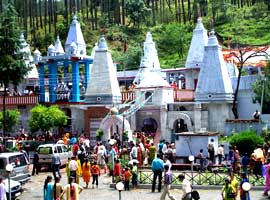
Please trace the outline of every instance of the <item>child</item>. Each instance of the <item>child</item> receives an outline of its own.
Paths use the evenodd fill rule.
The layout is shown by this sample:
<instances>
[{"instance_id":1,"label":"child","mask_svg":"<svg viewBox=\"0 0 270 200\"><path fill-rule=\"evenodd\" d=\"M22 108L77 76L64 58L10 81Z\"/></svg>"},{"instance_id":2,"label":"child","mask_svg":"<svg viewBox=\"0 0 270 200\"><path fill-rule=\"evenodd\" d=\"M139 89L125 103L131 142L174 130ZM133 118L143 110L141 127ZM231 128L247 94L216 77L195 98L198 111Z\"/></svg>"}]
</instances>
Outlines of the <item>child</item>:
<instances>
[{"instance_id":1,"label":"child","mask_svg":"<svg viewBox=\"0 0 270 200\"><path fill-rule=\"evenodd\" d=\"M115 182L118 182L120 179L121 172L120 161L118 160L116 160L116 162L114 166L114 169L113 174L115 178Z\"/></svg>"},{"instance_id":2,"label":"child","mask_svg":"<svg viewBox=\"0 0 270 200\"><path fill-rule=\"evenodd\" d=\"M132 181L133 189L136 189L137 185L138 170L137 163L135 162L133 162L132 173Z\"/></svg>"},{"instance_id":3,"label":"child","mask_svg":"<svg viewBox=\"0 0 270 200\"><path fill-rule=\"evenodd\" d=\"M92 183L92 187L94 188L94 184L96 183L96 187L98 187L98 176L100 176L100 171L99 166L98 166L96 161L95 160L91 168L92 177L93 177Z\"/></svg>"},{"instance_id":4,"label":"child","mask_svg":"<svg viewBox=\"0 0 270 200\"><path fill-rule=\"evenodd\" d=\"M130 180L130 179L132 175L128 168L128 167L125 168L124 177L124 186L125 190L128 190L129 192L130 186L129 188Z\"/></svg>"},{"instance_id":5,"label":"child","mask_svg":"<svg viewBox=\"0 0 270 200\"><path fill-rule=\"evenodd\" d=\"M67 163L66 164L66 172L67 180L69 180L70 174L70 167L69 166L71 159L69 156Z\"/></svg>"}]
</instances>

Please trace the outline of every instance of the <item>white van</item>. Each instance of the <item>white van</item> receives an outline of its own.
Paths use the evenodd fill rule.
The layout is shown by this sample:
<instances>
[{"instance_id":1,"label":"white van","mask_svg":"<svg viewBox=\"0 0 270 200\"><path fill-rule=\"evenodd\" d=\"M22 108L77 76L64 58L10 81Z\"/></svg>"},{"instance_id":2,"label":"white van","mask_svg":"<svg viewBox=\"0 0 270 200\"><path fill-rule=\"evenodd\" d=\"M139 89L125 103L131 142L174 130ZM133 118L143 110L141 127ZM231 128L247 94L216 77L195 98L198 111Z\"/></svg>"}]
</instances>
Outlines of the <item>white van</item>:
<instances>
[{"instance_id":1,"label":"white van","mask_svg":"<svg viewBox=\"0 0 270 200\"><path fill-rule=\"evenodd\" d=\"M69 150L68 149L66 145L62 144L43 144L38 146L37 150L39 157L39 161L40 165L48 165L51 169L52 165L52 158L54 154L58 154L60 158L61 162L61 165L65 165L67 162L69 157L72 157L72 152Z\"/></svg>"},{"instance_id":2,"label":"white van","mask_svg":"<svg viewBox=\"0 0 270 200\"><path fill-rule=\"evenodd\" d=\"M5 169L7 164L11 164L13 166L13 170L10 175L11 179L18 181L21 183L24 183L31 179L31 175L29 171L29 163L24 153L18 152L12 152L10 153L0 153L0 175L4 177L8 177L8 175Z\"/></svg>"}]
</instances>

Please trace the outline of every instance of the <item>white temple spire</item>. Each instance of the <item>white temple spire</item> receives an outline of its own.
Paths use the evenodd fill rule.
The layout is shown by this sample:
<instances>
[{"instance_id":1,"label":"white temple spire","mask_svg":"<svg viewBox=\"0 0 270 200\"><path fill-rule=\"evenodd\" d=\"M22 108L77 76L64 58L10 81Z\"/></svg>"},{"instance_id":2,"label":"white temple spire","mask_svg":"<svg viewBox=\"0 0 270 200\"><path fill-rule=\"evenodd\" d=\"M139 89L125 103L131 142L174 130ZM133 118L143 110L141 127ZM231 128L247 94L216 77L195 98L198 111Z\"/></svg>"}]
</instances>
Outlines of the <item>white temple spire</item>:
<instances>
[{"instance_id":1,"label":"white temple spire","mask_svg":"<svg viewBox=\"0 0 270 200\"><path fill-rule=\"evenodd\" d=\"M75 15L71 24L70 27L65 45L65 50L67 54L74 54L78 56L85 56L86 54L86 46L83 35L81 29L80 24L77 20L77 16ZM71 48L71 44L74 43L76 44L76 52L74 52L74 47L72 50Z\"/></svg>"},{"instance_id":2,"label":"white temple spire","mask_svg":"<svg viewBox=\"0 0 270 200\"><path fill-rule=\"evenodd\" d=\"M195 101L202 102L233 102L233 92L231 80L229 76L229 73L224 60L221 49L214 31L211 31L205 51L204 55L203 64L200 70L200 72L197 87L195 93Z\"/></svg>"},{"instance_id":3,"label":"white temple spire","mask_svg":"<svg viewBox=\"0 0 270 200\"><path fill-rule=\"evenodd\" d=\"M207 30L204 28L201 17L199 17L197 21L196 28L194 29L192 39L188 53L188 54L185 66L187 68L198 68L202 65L204 54L204 48L207 44L208 38L207 34Z\"/></svg>"}]
</instances>

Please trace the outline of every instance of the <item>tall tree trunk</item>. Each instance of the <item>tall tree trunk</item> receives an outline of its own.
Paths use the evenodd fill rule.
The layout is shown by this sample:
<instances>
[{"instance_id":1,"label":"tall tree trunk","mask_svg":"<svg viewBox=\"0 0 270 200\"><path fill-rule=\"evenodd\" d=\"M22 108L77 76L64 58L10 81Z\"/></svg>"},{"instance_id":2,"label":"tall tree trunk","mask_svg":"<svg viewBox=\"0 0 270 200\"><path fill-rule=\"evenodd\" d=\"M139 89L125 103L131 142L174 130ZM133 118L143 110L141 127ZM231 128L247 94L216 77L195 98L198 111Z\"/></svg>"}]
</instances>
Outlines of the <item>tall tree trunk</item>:
<instances>
[{"instance_id":1,"label":"tall tree trunk","mask_svg":"<svg viewBox=\"0 0 270 200\"><path fill-rule=\"evenodd\" d=\"M47 0L43 1L45 2L44 8L45 6L44 15L44 27L45 35L47 35L47 11L48 9L47 4Z\"/></svg>"},{"instance_id":2,"label":"tall tree trunk","mask_svg":"<svg viewBox=\"0 0 270 200\"><path fill-rule=\"evenodd\" d=\"M58 10L57 5L57 1L55 0L53 0L53 3L54 7L53 5L54 9L53 15L54 17L54 23L55 37L57 34L57 11L58 13L57 8Z\"/></svg>"},{"instance_id":3,"label":"tall tree trunk","mask_svg":"<svg viewBox=\"0 0 270 200\"><path fill-rule=\"evenodd\" d=\"M152 2L152 18L153 18L152 20L154 27L156 23L155 12L155 0L152 0L151 4Z\"/></svg>"},{"instance_id":4,"label":"tall tree trunk","mask_svg":"<svg viewBox=\"0 0 270 200\"><path fill-rule=\"evenodd\" d=\"M125 25L125 0L122 0L122 24Z\"/></svg>"},{"instance_id":5,"label":"tall tree trunk","mask_svg":"<svg viewBox=\"0 0 270 200\"><path fill-rule=\"evenodd\" d=\"M40 24L40 28L43 29L43 25L42 12L42 0L39 0L39 12Z\"/></svg>"},{"instance_id":6,"label":"tall tree trunk","mask_svg":"<svg viewBox=\"0 0 270 200\"><path fill-rule=\"evenodd\" d=\"M4 89L3 104L3 135L5 138L6 134L6 101L7 91L7 87L5 83L4 85Z\"/></svg>"},{"instance_id":7,"label":"tall tree trunk","mask_svg":"<svg viewBox=\"0 0 270 200\"><path fill-rule=\"evenodd\" d=\"M186 1L188 2L188 20L190 23L191 19L191 1L190 0Z\"/></svg>"},{"instance_id":8,"label":"tall tree trunk","mask_svg":"<svg viewBox=\"0 0 270 200\"><path fill-rule=\"evenodd\" d=\"M85 4L86 2L86 18L88 21L89 17L89 0L86 0ZM90 1L91 1L92 0L90 0Z\"/></svg>"},{"instance_id":9,"label":"tall tree trunk","mask_svg":"<svg viewBox=\"0 0 270 200\"><path fill-rule=\"evenodd\" d=\"M182 9L183 21L185 25L186 23L186 18L185 9L184 0L181 0L182 5Z\"/></svg>"},{"instance_id":10,"label":"tall tree trunk","mask_svg":"<svg viewBox=\"0 0 270 200\"><path fill-rule=\"evenodd\" d=\"M39 24L38 11L38 1L35 1L35 5L34 3L35 7L35 17L36 27L37 31L39 28Z\"/></svg>"},{"instance_id":11,"label":"tall tree trunk","mask_svg":"<svg viewBox=\"0 0 270 200\"><path fill-rule=\"evenodd\" d=\"M98 10L97 6L98 2L97 4L97 0L94 0L95 4L94 9L94 17L95 21L94 19L95 23L95 25L96 31L98 29L98 25L97 12L97 8Z\"/></svg>"},{"instance_id":12,"label":"tall tree trunk","mask_svg":"<svg viewBox=\"0 0 270 200\"><path fill-rule=\"evenodd\" d=\"M68 6L68 0L64 0L65 14L66 27L69 23L69 16L68 9L69 11Z\"/></svg>"},{"instance_id":13,"label":"tall tree trunk","mask_svg":"<svg viewBox=\"0 0 270 200\"><path fill-rule=\"evenodd\" d=\"M90 8L91 22L92 30L95 30L95 25L94 14L94 10L93 12L95 4L95 0L90 0Z\"/></svg>"}]
</instances>

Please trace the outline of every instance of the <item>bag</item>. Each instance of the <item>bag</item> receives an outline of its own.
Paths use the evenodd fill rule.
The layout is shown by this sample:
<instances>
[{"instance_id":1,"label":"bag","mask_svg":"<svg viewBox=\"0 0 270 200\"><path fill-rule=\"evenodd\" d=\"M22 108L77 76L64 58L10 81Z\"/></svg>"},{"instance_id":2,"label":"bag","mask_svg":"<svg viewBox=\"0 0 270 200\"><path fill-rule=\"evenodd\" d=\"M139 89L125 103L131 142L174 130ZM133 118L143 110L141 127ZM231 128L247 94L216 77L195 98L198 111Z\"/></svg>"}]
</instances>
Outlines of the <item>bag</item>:
<instances>
[{"instance_id":1,"label":"bag","mask_svg":"<svg viewBox=\"0 0 270 200\"><path fill-rule=\"evenodd\" d=\"M199 192L195 190L193 190L191 196L192 194L192 198L195 200L199 200L200 198Z\"/></svg>"},{"instance_id":2,"label":"bag","mask_svg":"<svg viewBox=\"0 0 270 200\"><path fill-rule=\"evenodd\" d=\"M236 195L232 192L231 192L229 193L228 194L228 198L234 198L235 196Z\"/></svg>"}]
</instances>

